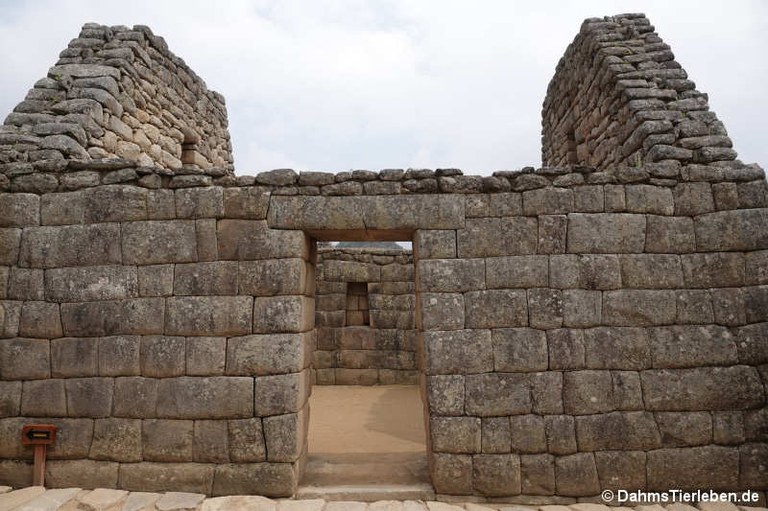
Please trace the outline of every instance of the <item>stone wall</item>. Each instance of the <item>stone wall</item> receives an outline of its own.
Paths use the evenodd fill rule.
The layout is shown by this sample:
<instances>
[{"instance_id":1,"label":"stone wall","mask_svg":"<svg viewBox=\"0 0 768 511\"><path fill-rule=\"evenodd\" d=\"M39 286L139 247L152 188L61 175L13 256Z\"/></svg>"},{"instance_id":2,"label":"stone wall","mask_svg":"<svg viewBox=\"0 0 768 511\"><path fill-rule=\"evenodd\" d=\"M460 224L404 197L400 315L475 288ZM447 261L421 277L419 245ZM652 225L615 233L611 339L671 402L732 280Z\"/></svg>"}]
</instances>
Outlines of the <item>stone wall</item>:
<instances>
[{"instance_id":1,"label":"stone wall","mask_svg":"<svg viewBox=\"0 0 768 511\"><path fill-rule=\"evenodd\" d=\"M418 380L414 318L415 303L412 253L406 250L366 248L330 248L318 250L315 324L317 343L312 362L317 384L365 385L384 384L415 384ZM365 298L359 298L350 293L349 283L362 283L365 290ZM361 321L349 316L353 309L359 309ZM357 302L363 303L364 307L358 307Z\"/></svg>"},{"instance_id":2,"label":"stone wall","mask_svg":"<svg viewBox=\"0 0 768 511\"><path fill-rule=\"evenodd\" d=\"M72 40L45 78L38 81L0 127L0 189L37 192L73 189L86 186L124 182L136 175L151 183L161 175L188 174L224 175L232 171L232 157L224 98L219 94L208 90L202 80L168 49L166 42L146 27L110 27L86 23L77 39ZM100 182L94 170L115 169Z\"/></svg>"},{"instance_id":3,"label":"stone wall","mask_svg":"<svg viewBox=\"0 0 768 511\"><path fill-rule=\"evenodd\" d=\"M61 429L48 466L48 485L290 496L296 491L305 464L315 309L316 240L413 240L418 365L428 423L428 453L432 482L437 493L554 502L596 497L602 489L768 489L768 406L768 192L763 169L735 161L702 165L675 158L634 166L558 166L465 177L456 169L357 171L334 174L277 170L255 176L164 174L123 161L103 160L83 171L70 159L64 172L44 168L12 178L0 194L0 484L25 485L31 482L31 451L18 443L21 426L30 422L52 422ZM53 179L56 186L21 186ZM64 179L84 171L89 179Z\"/></svg>"},{"instance_id":4,"label":"stone wall","mask_svg":"<svg viewBox=\"0 0 768 511\"><path fill-rule=\"evenodd\" d=\"M643 14L626 14L617 16L585 20L578 35L566 51L548 88L543 110L542 159L545 165L581 164L601 168L620 165L641 166L646 162L673 161L707 164L728 162L735 159L736 155L724 126L709 109L707 95L696 90L695 84L676 60L670 48L655 32L649 20Z\"/></svg>"}]
</instances>

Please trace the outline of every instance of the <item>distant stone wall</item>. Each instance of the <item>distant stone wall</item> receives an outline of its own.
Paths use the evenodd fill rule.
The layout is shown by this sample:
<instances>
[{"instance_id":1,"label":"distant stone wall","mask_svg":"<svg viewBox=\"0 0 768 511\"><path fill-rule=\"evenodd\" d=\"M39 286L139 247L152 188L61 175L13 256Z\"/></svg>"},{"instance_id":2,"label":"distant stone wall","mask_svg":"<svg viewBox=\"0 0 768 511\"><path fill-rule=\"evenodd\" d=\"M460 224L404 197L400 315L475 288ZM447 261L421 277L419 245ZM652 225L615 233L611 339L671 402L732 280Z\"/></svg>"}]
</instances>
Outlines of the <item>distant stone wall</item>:
<instances>
[{"instance_id":1,"label":"distant stone wall","mask_svg":"<svg viewBox=\"0 0 768 511\"><path fill-rule=\"evenodd\" d=\"M403 250L362 248L330 248L318 250L315 324L317 346L313 353L313 366L317 384L363 385L386 384L415 384L418 380L416 349L416 334L414 322L415 296L412 252ZM360 283L366 291L365 298L350 293L349 283ZM361 321L350 315L356 313L354 309L360 312ZM364 303L364 307L357 307L356 302Z\"/></svg>"},{"instance_id":2,"label":"distant stone wall","mask_svg":"<svg viewBox=\"0 0 768 511\"><path fill-rule=\"evenodd\" d=\"M548 87L542 115L542 159L545 166L576 164L604 169L613 166L635 166L662 161L704 164L729 162L737 157L723 124L709 108L707 95L696 90L695 84L676 60L669 46L655 33L650 21L641 14L626 14L612 17L587 19L560 61L555 74Z\"/></svg>"},{"instance_id":3,"label":"distant stone wall","mask_svg":"<svg viewBox=\"0 0 768 511\"><path fill-rule=\"evenodd\" d=\"M0 127L0 189L7 190L37 192L73 189L81 187L124 182L136 174L149 182L160 179L159 175L188 174L224 175L232 172L232 158L224 97L207 89L204 82L182 60L171 53L163 39L155 35L146 27L110 27L86 23L79 37L70 43L46 77L38 81ZM116 172L100 181L94 170L135 167L131 172Z\"/></svg>"}]
</instances>

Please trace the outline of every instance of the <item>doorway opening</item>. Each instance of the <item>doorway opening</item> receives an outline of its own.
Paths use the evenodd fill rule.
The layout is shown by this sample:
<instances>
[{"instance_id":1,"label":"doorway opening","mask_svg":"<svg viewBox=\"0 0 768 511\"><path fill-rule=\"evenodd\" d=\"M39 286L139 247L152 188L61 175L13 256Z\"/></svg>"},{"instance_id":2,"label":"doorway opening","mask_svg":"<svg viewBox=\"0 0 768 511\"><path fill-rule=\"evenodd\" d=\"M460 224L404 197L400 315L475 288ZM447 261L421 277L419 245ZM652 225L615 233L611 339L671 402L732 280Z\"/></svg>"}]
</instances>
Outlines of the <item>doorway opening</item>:
<instances>
[{"instance_id":1,"label":"doorway opening","mask_svg":"<svg viewBox=\"0 0 768 511\"><path fill-rule=\"evenodd\" d=\"M316 304L313 343L311 350L312 384L307 461L298 496L334 499L332 488L342 488L341 498L348 498L350 490L358 498L365 498L363 488L373 489L378 499L382 488L387 487L391 498L425 498L432 494L427 461L424 400L419 385L419 350L415 325L416 297L413 254L409 245L395 243L390 240L373 242L330 241L321 239L314 250Z\"/></svg>"}]
</instances>

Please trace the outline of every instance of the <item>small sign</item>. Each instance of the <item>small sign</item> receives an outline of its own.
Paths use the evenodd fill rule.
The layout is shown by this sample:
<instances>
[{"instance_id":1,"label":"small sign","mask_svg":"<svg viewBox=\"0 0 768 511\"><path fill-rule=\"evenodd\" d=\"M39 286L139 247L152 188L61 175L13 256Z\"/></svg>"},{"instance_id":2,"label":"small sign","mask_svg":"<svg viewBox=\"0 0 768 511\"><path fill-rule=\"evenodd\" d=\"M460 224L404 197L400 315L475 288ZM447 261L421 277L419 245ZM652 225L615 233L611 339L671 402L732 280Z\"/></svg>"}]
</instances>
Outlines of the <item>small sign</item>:
<instances>
[{"instance_id":1,"label":"small sign","mask_svg":"<svg viewBox=\"0 0 768 511\"><path fill-rule=\"evenodd\" d=\"M31 424L23 426L21 440L23 445L49 445L54 443L56 436L57 427L55 425L45 424Z\"/></svg>"}]
</instances>

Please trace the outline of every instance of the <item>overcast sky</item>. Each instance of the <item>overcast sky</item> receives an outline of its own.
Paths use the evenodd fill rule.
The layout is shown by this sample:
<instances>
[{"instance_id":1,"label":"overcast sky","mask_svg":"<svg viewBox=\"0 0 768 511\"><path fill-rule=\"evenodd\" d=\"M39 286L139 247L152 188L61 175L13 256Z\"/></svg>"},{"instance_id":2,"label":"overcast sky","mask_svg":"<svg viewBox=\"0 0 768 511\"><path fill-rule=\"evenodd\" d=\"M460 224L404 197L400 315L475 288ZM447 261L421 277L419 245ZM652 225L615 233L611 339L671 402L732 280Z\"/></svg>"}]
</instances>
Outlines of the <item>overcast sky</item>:
<instances>
[{"instance_id":1,"label":"overcast sky","mask_svg":"<svg viewBox=\"0 0 768 511\"><path fill-rule=\"evenodd\" d=\"M634 1L612 0L547 1L349 0L319 1L235 0L225 1L0 0L0 119L10 112L36 80L42 77L85 22L119 25L147 24L166 39L171 49L226 99L237 174L250 174L274 168L335 171L357 169L458 167L468 174L489 174L496 170L540 165L540 112L547 85L558 61L584 18L630 12L645 12L700 90L709 93L711 107L725 124L743 161L768 165L765 121L768 117L768 1Z\"/></svg>"}]
</instances>

